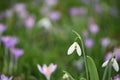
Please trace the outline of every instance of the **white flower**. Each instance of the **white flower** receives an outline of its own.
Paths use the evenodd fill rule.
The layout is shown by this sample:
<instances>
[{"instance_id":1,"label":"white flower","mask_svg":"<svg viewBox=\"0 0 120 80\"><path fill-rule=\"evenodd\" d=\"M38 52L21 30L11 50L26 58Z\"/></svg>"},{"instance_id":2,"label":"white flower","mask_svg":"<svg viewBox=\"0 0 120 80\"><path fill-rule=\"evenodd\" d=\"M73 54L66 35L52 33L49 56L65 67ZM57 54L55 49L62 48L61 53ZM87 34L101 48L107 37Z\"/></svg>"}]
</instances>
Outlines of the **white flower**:
<instances>
[{"instance_id":1,"label":"white flower","mask_svg":"<svg viewBox=\"0 0 120 80\"><path fill-rule=\"evenodd\" d=\"M43 27L47 30L49 30L50 29L52 25L49 19L48 18L44 18L40 20L39 20L37 25Z\"/></svg>"},{"instance_id":2,"label":"white flower","mask_svg":"<svg viewBox=\"0 0 120 80\"><path fill-rule=\"evenodd\" d=\"M81 49L78 43L76 42L74 42L69 48L67 54L69 55L73 53L76 48L76 50L78 55L81 56L81 53L82 55Z\"/></svg>"},{"instance_id":3,"label":"white flower","mask_svg":"<svg viewBox=\"0 0 120 80\"><path fill-rule=\"evenodd\" d=\"M51 63L47 68L46 64L45 64L41 67L38 63L37 66L39 71L43 74L44 74L47 79L48 80L50 80L51 75L56 69L57 67L58 66Z\"/></svg>"},{"instance_id":4,"label":"white flower","mask_svg":"<svg viewBox=\"0 0 120 80\"><path fill-rule=\"evenodd\" d=\"M119 70L119 66L115 58L112 58L111 61L112 61L112 65L115 71L118 72ZM102 67L104 67L108 65L109 60L105 61L102 65Z\"/></svg>"}]
</instances>

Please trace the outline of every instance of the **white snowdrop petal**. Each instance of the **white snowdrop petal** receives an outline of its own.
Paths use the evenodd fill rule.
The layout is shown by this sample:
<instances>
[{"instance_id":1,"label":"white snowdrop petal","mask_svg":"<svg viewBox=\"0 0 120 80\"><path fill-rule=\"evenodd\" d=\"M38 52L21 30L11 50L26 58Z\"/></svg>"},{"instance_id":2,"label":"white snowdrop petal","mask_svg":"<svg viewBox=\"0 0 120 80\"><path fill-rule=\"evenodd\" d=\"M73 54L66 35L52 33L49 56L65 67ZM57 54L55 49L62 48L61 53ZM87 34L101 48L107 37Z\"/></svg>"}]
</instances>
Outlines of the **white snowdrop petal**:
<instances>
[{"instance_id":1,"label":"white snowdrop petal","mask_svg":"<svg viewBox=\"0 0 120 80\"><path fill-rule=\"evenodd\" d=\"M68 55L72 54L75 49L75 46L76 42L74 42L69 48L67 53Z\"/></svg>"},{"instance_id":2,"label":"white snowdrop petal","mask_svg":"<svg viewBox=\"0 0 120 80\"><path fill-rule=\"evenodd\" d=\"M117 59L113 59L113 64L112 65L116 72L120 71L119 70L119 66L116 60Z\"/></svg>"},{"instance_id":3,"label":"white snowdrop petal","mask_svg":"<svg viewBox=\"0 0 120 80\"><path fill-rule=\"evenodd\" d=\"M78 55L81 56L82 52L81 53L81 49L78 43L76 43L77 47L76 50Z\"/></svg>"},{"instance_id":4,"label":"white snowdrop petal","mask_svg":"<svg viewBox=\"0 0 120 80\"><path fill-rule=\"evenodd\" d=\"M107 61L105 61L102 65L102 67L108 66L107 65L109 61L108 59Z\"/></svg>"}]
</instances>

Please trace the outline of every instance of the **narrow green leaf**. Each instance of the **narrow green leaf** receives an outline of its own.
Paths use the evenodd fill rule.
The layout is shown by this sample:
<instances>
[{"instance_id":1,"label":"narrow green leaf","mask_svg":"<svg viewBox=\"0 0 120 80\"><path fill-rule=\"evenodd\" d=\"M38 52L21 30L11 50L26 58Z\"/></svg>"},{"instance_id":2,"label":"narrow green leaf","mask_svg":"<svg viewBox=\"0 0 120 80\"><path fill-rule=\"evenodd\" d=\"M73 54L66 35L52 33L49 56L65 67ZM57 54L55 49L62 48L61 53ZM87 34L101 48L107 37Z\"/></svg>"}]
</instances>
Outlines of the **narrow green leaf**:
<instances>
[{"instance_id":1,"label":"narrow green leaf","mask_svg":"<svg viewBox=\"0 0 120 80\"><path fill-rule=\"evenodd\" d=\"M96 66L93 59L89 56L87 56L88 69L89 70L90 80L99 80L99 78Z\"/></svg>"}]
</instances>

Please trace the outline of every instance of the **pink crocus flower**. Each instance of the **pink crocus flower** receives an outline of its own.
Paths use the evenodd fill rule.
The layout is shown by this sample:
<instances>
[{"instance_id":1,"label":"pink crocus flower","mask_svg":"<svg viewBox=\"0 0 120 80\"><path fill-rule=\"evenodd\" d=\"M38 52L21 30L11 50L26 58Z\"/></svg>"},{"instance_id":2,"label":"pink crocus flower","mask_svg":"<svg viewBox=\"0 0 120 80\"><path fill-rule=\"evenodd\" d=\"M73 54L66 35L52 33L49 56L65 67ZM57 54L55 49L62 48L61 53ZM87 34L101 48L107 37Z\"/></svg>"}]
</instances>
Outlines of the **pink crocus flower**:
<instances>
[{"instance_id":1,"label":"pink crocus flower","mask_svg":"<svg viewBox=\"0 0 120 80\"><path fill-rule=\"evenodd\" d=\"M58 2L58 0L44 0L44 4L49 7L55 6Z\"/></svg>"},{"instance_id":2,"label":"pink crocus flower","mask_svg":"<svg viewBox=\"0 0 120 80\"><path fill-rule=\"evenodd\" d=\"M58 11L52 11L54 12L50 12L48 16L50 17L50 19L55 21L60 19L61 15L62 14Z\"/></svg>"},{"instance_id":3,"label":"pink crocus flower","mask_svg":"<svg viewBox=\"0 0 120 80\"><path fill-rule=\"evenodd\" d=\"M71 7L69 11L70 15L74 16L79 15L79 8L75 7Z\"/></svg>"},{"instance_id":4,"label":"pink crocus flower","mask_svg":"<svg viewBox=\"0 0 120 80\"><path fill-rule=\"evenodd\" d=\"M96 34L98 31L99 33L99 27L95 22L93 17L90 17L88 20L89 25L89 29L91 33Z\"/></svg>"},{"instance_id":5,"label":"pink crocus flower","mask_svg":"<svg viewBox=\"0 0 120 80\"><path fill-rule=\"evenodd\" d=\"M50 80L51 75L56 69L57 67L58 66L52 63L47 67L45 63L43 66L40 66L38 63L37 66L38 70L44 75L46 75L44 76L48 79L46 80Z\"/></svg>"},{"instance_id":6,"label":"pink crocus flower","mask_svg":"<svg viewBox=\"0 0 120 80\"><path fill-rule=\"evenodd\" d=\"M91 33L96 34L99 30L99 26L96 24L89 24L89 29Z\"/></svg>"},{"instance_id":7,"label":"pink crocus flower","mask_svg":"<svg viewBox=\"0 0 120 80\"><path fill-rule=\"evenodd\" d=\"M94 40L91 38L87 39L85 39L85 45L87 48L91 48L94 44Z\"/></svg>"},{"instance_id":8,"label":"pink crocus flower","mask_svg":"<svg viewBox=\"0 0 120 80\"><path fill-rule=\"evenodd\" d=\"M106 37L101 39L101 44L103 48L107 47L110 43L110 39Z\"/></svg>"},{"instance_id":9,"label":"pink crocus flower","mask_svg":"<svg viewBox=\"0 0 120 80\"><path fill-rule=\"evenodd\" d=\"M22 49L16 48L12 48L10 49L11 53L12 54L16 57L14 58L18 58L24 54L24 51Z\"/></svg>"},{"instance_id":10,"label":"pink crocus flower","mask_svg":"<svg viewBox=\"0 0 120 80\"><path fill-rule=\"evenodd\" d=\"M14 78L12 76L9 78L3 74L1 75L0 76L0 80L12 80Z\"/></svg>"},{"instance_id":11,"label":"pink crocus flower","mask_svg":"<svg viewBox=\"0 0 120 80\"><path fill-rule=\"evenodd\" d=\"M34 26L35 22L35 17L34 16L30 16L25 19L25 24L26 28L30 29Z\"/></svg>"},{"instance_id":12,"label":"pink crocus flower","mask_svg":"<svg viewBox=\"0 0 120 80\"><path fill-rule=\"evenodd\" d=\"M20 19L25 19L28 15L27 9L26 8L26 4L24 3L18 3L14 5L13 8L13 9L17 14Z\"/></svg>"}]
</instances>

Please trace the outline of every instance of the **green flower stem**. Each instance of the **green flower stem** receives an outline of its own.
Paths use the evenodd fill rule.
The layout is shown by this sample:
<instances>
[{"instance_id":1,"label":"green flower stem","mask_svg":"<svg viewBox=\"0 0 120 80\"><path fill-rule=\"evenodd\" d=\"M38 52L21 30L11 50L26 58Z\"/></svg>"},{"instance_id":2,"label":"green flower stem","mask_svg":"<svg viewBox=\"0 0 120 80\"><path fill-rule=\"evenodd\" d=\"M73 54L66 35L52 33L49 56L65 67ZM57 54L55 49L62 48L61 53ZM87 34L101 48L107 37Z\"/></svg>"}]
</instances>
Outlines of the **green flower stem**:
<instances>
[{"instance_id":1,"label":"green flower stem","mask_svg":"<svg viewBox=\"0 0 120 80\"><path fill-rule=\"evenodd\" d=\"M13 62L14 64L13 56L14 55L10 54L10 58L9 67L9 74L12 74L13 68Z\"/></svg>"},{"instance_id":2,"label":"green flower stem","mask_svg":"<svg viewBox=\"0 0 120 80\"><path fill-rule=\"evenodd\" d=\"M7 73L8 69L8 59L7 61L8 57L8 50L9 49L5 48L4 57L4 61L3 72L6 73Z\"/></svg>"},{"instance_id":3,"label":"green flower stem","mask_svg":"<svg viewBox=\"0 0 120 80\"><path fill-rule=\"evenodd\" d=\"M108 80L111 80L111 74L112 68L111 70L112 66L110 62L109 67L108 78Z\"/></svg>"},{"instance_id":4,"label":"green flower stem","mask_svg":"<svg viewBox=\"0 0 120 80\"><path fill-rule=\"evenodd\" d=\"M89 80L89 74L87 62L86 56L84 48L84 45L82 39L79 34L75 31L73 31L78 37L81 42L81 43L83 54L85 64L86 74L86 79Z\"/></svg>"},{"instance_id":5,"label":"green flower stem","mask_svg":"<svg viewBox=\"0 0 120 80\"><path fill-rule=\"evenodd\" d=\"M105 77L106 79L107 71L109 66L107 66L104 71L103 77L102 80L106 80Z\"/></svg>"}]
</instances>

